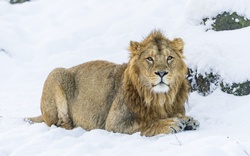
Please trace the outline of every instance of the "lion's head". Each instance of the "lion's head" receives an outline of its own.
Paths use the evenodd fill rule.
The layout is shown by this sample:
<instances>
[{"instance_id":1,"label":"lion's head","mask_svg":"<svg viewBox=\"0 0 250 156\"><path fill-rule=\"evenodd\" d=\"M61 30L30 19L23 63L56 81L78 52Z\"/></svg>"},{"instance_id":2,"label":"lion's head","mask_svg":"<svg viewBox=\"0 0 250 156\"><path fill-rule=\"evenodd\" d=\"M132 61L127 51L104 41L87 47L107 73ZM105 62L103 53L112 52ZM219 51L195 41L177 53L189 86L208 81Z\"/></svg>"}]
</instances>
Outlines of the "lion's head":
<instances>
[{"instance_id":1,"label":"lion's head","mask_svg":"<svg viewBox=\"0 0 250 156\"><path fill-rule=\"evenodd\" d=\"M172 88L177 87L176 85L185 79L185 75L187 71L187 68L183 60L184 59L183 52L183 48L184 44L182 39L178 38L171 41L164 37L160 31L153 31L141 42L135 42L131 41L129 49L131 53L130 58L130 62L133 66L135 73L137 73L142 84L149 90L156 93L165 93L169 92Z\"/></svg>"},{"instance_id":2,"label":"lion's head","mask_svg":"<svg viewBox=\"0 0 250 156\"><path fill-rule=\"evenodd\" d=\"M181 38L177 38L172 41L168 39L159 31L152 31L142 42L135 42L131 41L129 49L130 53L130 58L124 77L125 96L127 101L126 104L131 111L141 118L149 118L146 120L151 120L173 116L176 112L184 113L184 103L187 101L189 89L189 84L185 77L187 70L184 60L183 49L184 44Z\"/></svg>"}]
</instances>

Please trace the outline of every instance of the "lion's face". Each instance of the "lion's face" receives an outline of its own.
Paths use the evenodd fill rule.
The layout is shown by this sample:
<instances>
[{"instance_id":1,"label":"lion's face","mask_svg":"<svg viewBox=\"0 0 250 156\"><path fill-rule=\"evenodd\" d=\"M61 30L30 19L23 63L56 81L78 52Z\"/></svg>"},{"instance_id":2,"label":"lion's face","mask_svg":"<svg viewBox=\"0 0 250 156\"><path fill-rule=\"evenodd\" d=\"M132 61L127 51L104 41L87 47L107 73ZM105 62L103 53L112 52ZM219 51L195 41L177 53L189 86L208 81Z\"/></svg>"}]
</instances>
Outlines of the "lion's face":
<instances>
[{"instance_id":1,"label":"lion's face","mask_svg":"<svg viewBox=\"0 0 250 156\"><path fill-rule=\"evenodd\" d=\"M174 41L170 41L163 38L159 39L146 42L139 43L137 42L131 42L131 46L136 46L137 54L130 57L135 60L135 63L138 69L137 72L144 86L153 91L157 93L164 93L168 92L175 83L178 83L177 80L185 78L186 70L186 66L183 60L182 50L183 48L183 43L181 39L175 39Z\"/></svg>"},{"instance_id":2,"label":"lion's face","mask_svg":"<svg viewBox=\"0 0 250 156\"><path fill-rule=\"evenodd\" d=\"M142 53L138 59L138 65L140 69L140 71L146 81L148 81L148 84L151 89L156 92L168 92L169 90L170 84L174 83L175 79L179 76L178 71L181 67L182 63L182 59L178 56L174 50L163 45L159 48L155 44L151 44L146 47L144 52Z\"/></svg>"}]
</instances>

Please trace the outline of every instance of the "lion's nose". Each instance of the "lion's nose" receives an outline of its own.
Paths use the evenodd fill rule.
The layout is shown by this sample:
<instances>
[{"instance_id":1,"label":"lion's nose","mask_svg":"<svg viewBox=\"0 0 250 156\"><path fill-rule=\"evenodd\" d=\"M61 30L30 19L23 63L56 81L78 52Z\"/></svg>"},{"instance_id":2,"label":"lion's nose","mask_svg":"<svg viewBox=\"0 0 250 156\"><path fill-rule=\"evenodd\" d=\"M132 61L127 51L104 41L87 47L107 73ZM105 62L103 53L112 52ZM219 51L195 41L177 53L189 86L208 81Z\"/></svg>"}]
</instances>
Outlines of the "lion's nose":
<instances>
[{"instance_id":1,"label":"lion's nose","mask_svg":"<svg viewBox=\"0 0 250 156\"><path fill-rule=\"evenodd\" d=\"M164 71L159 71L155 72L155 74L161 77L161 78L168 74L168 72Z\"/></svg>"}]
</instances>

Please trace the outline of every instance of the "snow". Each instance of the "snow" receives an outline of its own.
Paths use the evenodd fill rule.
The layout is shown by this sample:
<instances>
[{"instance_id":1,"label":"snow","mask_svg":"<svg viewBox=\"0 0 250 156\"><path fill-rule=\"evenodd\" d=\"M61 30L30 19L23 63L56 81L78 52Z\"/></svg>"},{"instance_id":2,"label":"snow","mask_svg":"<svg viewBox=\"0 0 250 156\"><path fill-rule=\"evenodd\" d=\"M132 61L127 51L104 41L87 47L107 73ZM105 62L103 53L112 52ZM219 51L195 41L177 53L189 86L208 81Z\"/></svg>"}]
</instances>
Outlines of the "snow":
<instances>
[{"instance_id":1,"label":"snow","mask_svg":"<svg viewBox=\"0 0 250 156\"><path fill-rule=\"evenodd\" d=\"M11 5L5 0L0 0L0 69L1 73L0 84L0 156L13 155L89 155L191 155L204 156L208 155L245 156L250 155L250 145L249 124L250 96L237 97L223 93L218 89L205 98L195 92L190 94L189 102L186 106L187 114L200 121L201 127L195 131L187 131L171 135L160 135L153 137L141 137L138 133L130 135L109 132L102 130L85 131L81 128L67 130L53 126L48 128L44 123L32 125L22 119L26 117L40 115L40 98L44 81L51 70L57 67L69 67L92 60L100 59L120 63L126 62L129 56L127 49L130 40L139 41L153 29L162 29L169 38L182 37L185 43L185 53L187 65L201 73L213 71L221 75L222 79L227 82L242 82L250 79L249 40L250 28L228 31L216 32L211 30L206 32L207 26L200 25L203 17L212 17L224 11L236 12L250 19L250 1L246 0L209 0L153 0L123 1L107 0L102 2L95 0L74 1L64 0L59 1L37 0L21 4Z\"/></svg>"}]
</instances>

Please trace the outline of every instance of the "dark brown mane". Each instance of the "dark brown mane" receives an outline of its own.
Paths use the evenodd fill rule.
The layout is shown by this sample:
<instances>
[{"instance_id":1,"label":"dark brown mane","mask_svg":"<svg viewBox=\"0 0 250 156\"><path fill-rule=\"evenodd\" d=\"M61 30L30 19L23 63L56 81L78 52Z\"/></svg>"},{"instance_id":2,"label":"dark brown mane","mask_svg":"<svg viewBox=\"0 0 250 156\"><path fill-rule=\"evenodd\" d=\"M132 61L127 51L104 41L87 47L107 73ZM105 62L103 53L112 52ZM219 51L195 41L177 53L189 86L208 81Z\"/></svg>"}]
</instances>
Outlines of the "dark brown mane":
<instances>
[{"instance_id":1,"label":"dark brown mane","mask_svg":"<svg viewBox=\"0 0 250 156\"><path fill-rule=\"evenodd\" d=\"M173 100L174 100L171 96L175 90L170 91L170 93L165 93L157 94L151 91L146 89L139 79L139 75L136 74L139 72L135 72L136 67L131 64L128 65L132 68L127 68L124 74L124 82L125 96L126 104L131 111L138 117L145 121L145 120L150 121L157 119L169 117L173 115L172 104L173 106ZM161 103L165 103L162 106Z\"/></svg>"}]
</instances>

